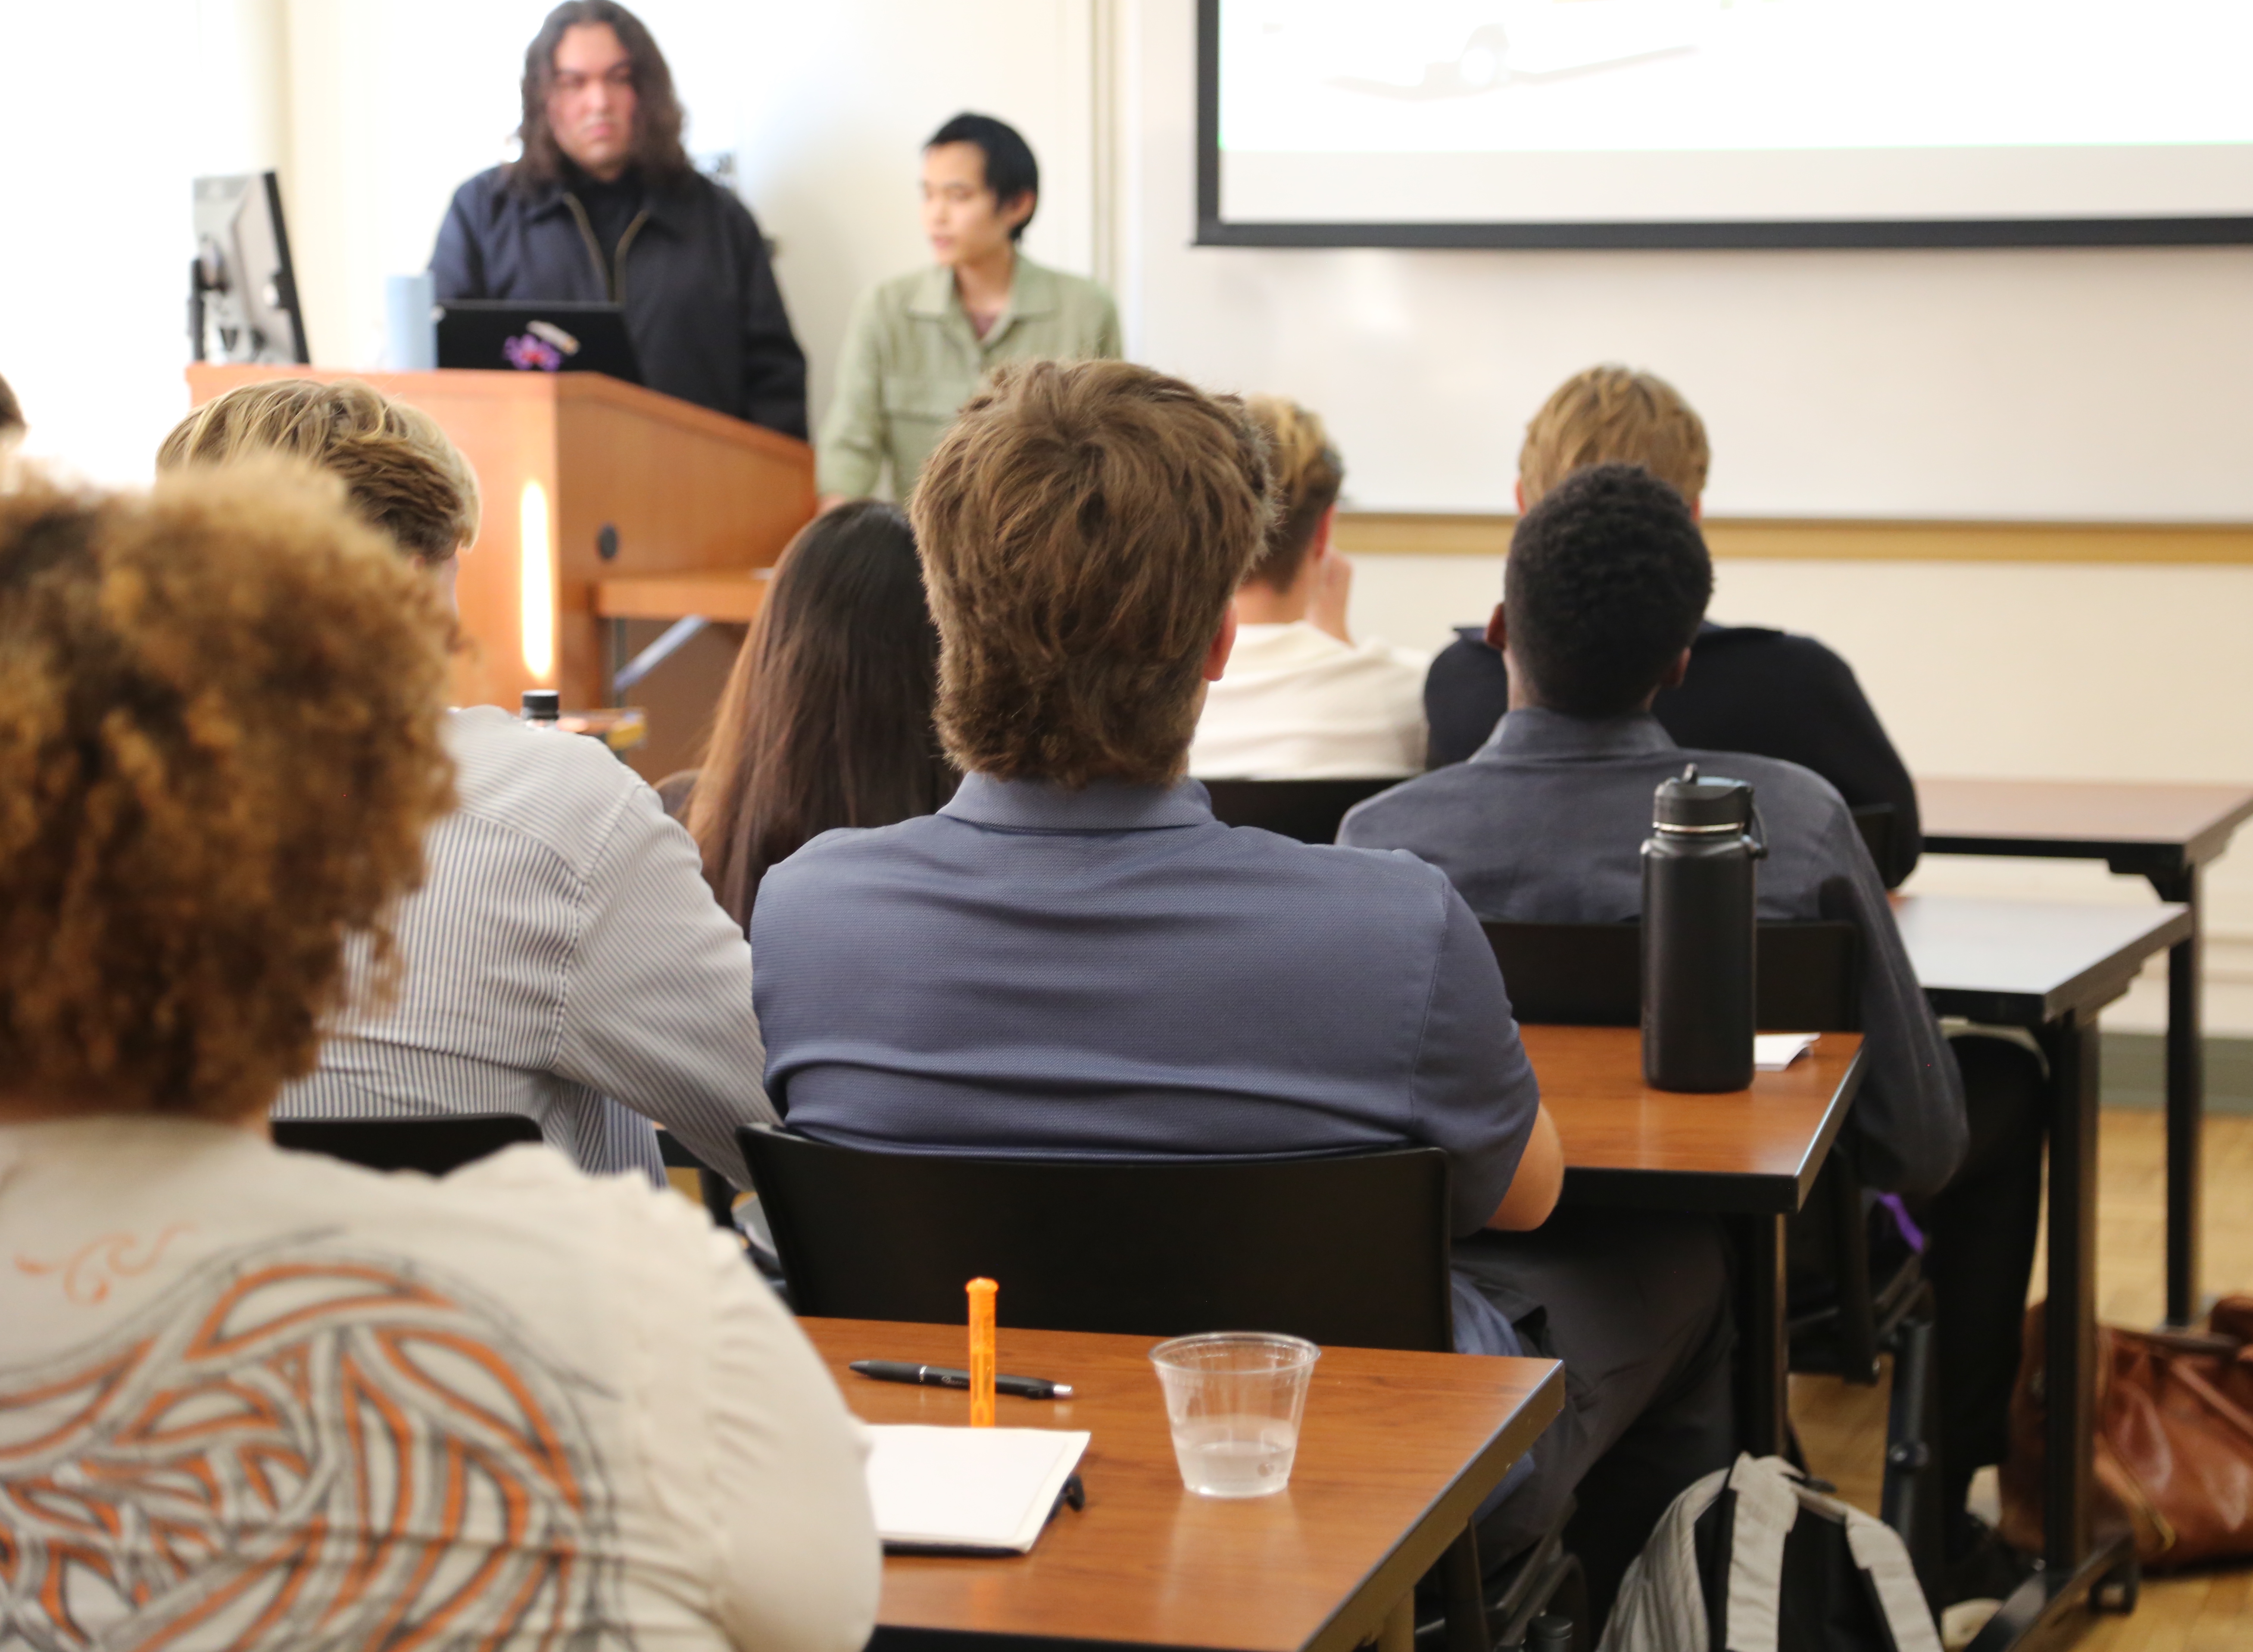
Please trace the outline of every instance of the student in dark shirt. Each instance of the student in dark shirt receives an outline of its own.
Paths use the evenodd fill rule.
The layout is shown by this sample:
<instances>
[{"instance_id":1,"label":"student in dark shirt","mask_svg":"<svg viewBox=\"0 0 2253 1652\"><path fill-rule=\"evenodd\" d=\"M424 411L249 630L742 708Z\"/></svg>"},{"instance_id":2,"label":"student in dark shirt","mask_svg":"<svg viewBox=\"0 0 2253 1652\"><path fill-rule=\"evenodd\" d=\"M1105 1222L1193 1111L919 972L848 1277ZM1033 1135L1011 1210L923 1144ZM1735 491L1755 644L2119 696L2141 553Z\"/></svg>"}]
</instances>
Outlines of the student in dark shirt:
<instances>
[{"instance_id":1,"label":"student in dark shirt","mask_svg":"<svg viewBox=\"0 0 2253 1652\"><path fill-rule=\"evenodd\" d=\"M1692 641L1690 668L1683 680L1662 690L1652 710L1671 736L1685 746L1749 752L1795 763L1828 779L1850 806L1883 805L1893 810L1892 849L1880 870L1887 887L1898 885L1913 869L1922 849L1917 802L1912 781L1846 662L1815 638L1764 628L1704 623ZM1706 434L1698 415L1671 387L1650 373L1601 365L1559 386L1529 425L1519 460L1517 502L1523 512L1578 468L1607 462L1637 464L1678 491L1697 515L1710 463ZM1461 762L1483 745L1510 702L1507 667L1490 627L1459 627L1456 639L1434 659L1425 687L1428 769Z\"/></svg>"},{"instance_id":2,"label":"student in dark shirt","mask_svg":"<svg viewBox=\"0 0 2253 1652\"><path fill-rule=\"evenodd\" d=\"M1567 1537L1604 1600L1670 1499L1733 1451L1724 1260L1715 1228L1694 1218L1552 1210L1563 1164L1489 947L1444 875L1411 857L1315 846L1218 823L1184 766L1206 683L1221 678L1235 637L1231 600L1261 545L1272 484L1260 437L1241 408L1127 363L1039 363L1005 368L966 407L923 470L912 511L941 645L939 732L966 777L938 812L878 829L831 831L766 873L753 916L757 1003L773 1086L792 1129L843 1145L935 1151L1150 1157L1337 1151L1422 1142L1451 1160L1456 1343L1466 1352L1553 1354L1566 1364L1567 1405L1481 1523L1482 1553L1500 1564L1538 1537L1573 1494L1580 1512Z\"/></svg>"},{"instance_id":3,"label":"student in dark shirt","mask_svg":"<svg viewBox=\"0 0 2253 1652\"><path fill-rule=\"evenodd\" d=\"M1492 634L1509 662L1510 710L1469 760L1425 775L1357 805L1341 826L1341 844L1407 850L1445 871L1482 919L1563 922L1629 921L1641 914L1640 845L1650 833L1653 790L1688 763L1753 784L1768 849L1757 875L1760 917L1769 919L1851 918L1861 930L1865 958L1862 1013L1869 1071L1840 1138L1868 1187L1910 1195L1930 1237L1925 1262L1938 1300L1943 1487L1958 1515L1950 1554L1968 1592L1985 1593L1991 1536L1960 1509L1975 1467L2001 1460L2038 1219L2042 1119L2039 1070L2026 1050L1990 1037L1943 1040L1911 969L1875 868L1839 793L1817 773L1772 757L1679 746L1651 712L1655 697L1696 668L1691 645L1712 589L1712 566L1693 515L1677 490L1636 465L1607 464L1575 471L1525 514L1515 533Z\"/></svg>"}]
</instances>

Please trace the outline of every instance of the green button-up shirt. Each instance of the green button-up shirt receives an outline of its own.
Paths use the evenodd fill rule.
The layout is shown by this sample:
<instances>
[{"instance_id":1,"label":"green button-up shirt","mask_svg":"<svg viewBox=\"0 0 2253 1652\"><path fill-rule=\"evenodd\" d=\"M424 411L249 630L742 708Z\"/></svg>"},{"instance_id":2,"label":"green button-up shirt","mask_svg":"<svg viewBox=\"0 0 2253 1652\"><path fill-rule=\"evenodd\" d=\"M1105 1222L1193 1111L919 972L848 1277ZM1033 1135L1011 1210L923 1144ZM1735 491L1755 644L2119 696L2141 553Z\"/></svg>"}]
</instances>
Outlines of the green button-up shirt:
<instances>
[{"instance_id":1,"label":"green button-up shirt","mask_svg":"<svg viewBox=\"0 0 2253 1652\"><path fill-rule=\"evenodd\" d=\"M990 368L1005 362L1047 359L1117 359L1123 354L1117 310L1109 293L1092 281L1039 266L1019 253L1008 306L981 340L960 305L951 269L941 265L880 283L861 296L848 324L834 398L823 422L817 450L817 484L821 493L858 498L873 493L888 463L896 495L904 500L942 433Z\"/></svg>"}]
</instances>

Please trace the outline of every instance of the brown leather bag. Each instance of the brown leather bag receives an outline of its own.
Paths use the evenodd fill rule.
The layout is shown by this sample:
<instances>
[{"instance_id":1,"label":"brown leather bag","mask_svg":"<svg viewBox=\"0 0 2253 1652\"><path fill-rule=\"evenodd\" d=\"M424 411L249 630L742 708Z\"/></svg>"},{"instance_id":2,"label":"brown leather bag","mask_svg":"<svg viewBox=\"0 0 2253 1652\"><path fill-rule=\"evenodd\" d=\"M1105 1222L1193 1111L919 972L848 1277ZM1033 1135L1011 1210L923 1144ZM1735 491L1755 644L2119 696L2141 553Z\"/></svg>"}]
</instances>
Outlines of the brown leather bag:
<instances>
[{"instance_id":1,"label":"brown leather bag","mask_svg":"<svg viewBox=\"0 0 2253 1652\"><path fill-rule=\"evenodd\" d=\"M2129 1534L2144 1565L2164 1569L2208 1559L2253 1556L2253 1297L2236 1295L2215 1305L2208 1335L2143 1332L2099 1326L2096 1369L2095 1517L2098 1536ZM2044 1305L2036 1305L2026 1316L2021 1368L2010 1407L2011 1454L2001 1471L2002 1537L2016 1549L2041 1551L2044 1447Z\"/></svg>"}]
</instances>

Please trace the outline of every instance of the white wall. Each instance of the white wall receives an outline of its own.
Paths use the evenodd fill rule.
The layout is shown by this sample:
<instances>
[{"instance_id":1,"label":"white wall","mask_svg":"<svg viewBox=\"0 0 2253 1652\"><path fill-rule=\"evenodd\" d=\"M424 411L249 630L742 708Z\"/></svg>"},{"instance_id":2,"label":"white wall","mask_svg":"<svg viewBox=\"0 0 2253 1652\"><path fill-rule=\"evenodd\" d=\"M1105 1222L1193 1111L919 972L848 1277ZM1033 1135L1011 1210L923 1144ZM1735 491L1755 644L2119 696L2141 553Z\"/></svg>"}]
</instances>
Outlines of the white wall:
<instances>
[{"instance_id":1,"label":"white wall","mask_svg":"<svg viewBox=\"0 0 2253 1652\"><path fill-rule=\"evenodd\" d=\"M1702 410L1718 440L1708 506L1717 513L2188 519L2253 518L2253 430L2244 389L2253 374L2253 249L1603 254L1194 248L1193 0L1130 0L1126 32L1131 236L1130 338L1142 358L1206 384L1288 393L1322 410L1342 440L1353 498L1373 508L1505 509L1523 423L1557 381L1593 361L1622 359L1670 376Z\"/></svg>"},{"instance_id":2,"label":"white wall","mask_svg":"<svg viewBox=\"0 0 2253 1652\"><path fill-rule=\"evenodd\" d=\"M0 222L7 226L0 269L0 371L17 390L31 427L25 450L33 457L65 460L80 473L111 482L146 479L156 445L187 406L180 370L187 356L185 319L192 192L199 155L225 156L240 137L238 121L206 124L196 74L197 8L166 0L122 0L117 4L10 7L5 16L5 93L0 93L0 153L10 157L0 187Z\"/></svg>"}]
</instances>

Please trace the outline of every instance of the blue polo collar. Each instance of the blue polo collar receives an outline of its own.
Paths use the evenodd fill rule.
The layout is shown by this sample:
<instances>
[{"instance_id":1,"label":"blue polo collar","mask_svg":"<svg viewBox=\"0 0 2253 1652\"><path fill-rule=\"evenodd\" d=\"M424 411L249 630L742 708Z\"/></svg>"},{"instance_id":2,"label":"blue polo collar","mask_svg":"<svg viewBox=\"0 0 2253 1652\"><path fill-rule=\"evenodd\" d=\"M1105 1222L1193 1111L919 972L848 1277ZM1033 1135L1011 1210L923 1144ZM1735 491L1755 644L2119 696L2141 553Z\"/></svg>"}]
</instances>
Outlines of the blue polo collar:
<instances>
[{"instance_id":1,"label":"blue polo collar","mask_svg":"<svg viewBox=\"0 0 2253 1652\"><path fill-rule=\"evenodd\" d=\"M1580 717L1541 708L1523 708L1509 711L1472 760L1517 758L1603 758L1659 755L1680 749L1655 716L1647 712L1606 718Z\"/></svg>"},{"instance_id":2,"label":"blue polo collar","mask_svg":"<svg viewBox=\"0 0 2253 1652\"><path fill-rule=\"evenodd\" d=\"M1015 830L1090 833L1175 828L1215 823L1208 796L1202 784L1187 778L1168 786L1140 785L1099 779L1076 791L1043 779L1008 779L974 771L964 777L953 797L939 812L978 825Z\"/></svg>"}]
</instances>

